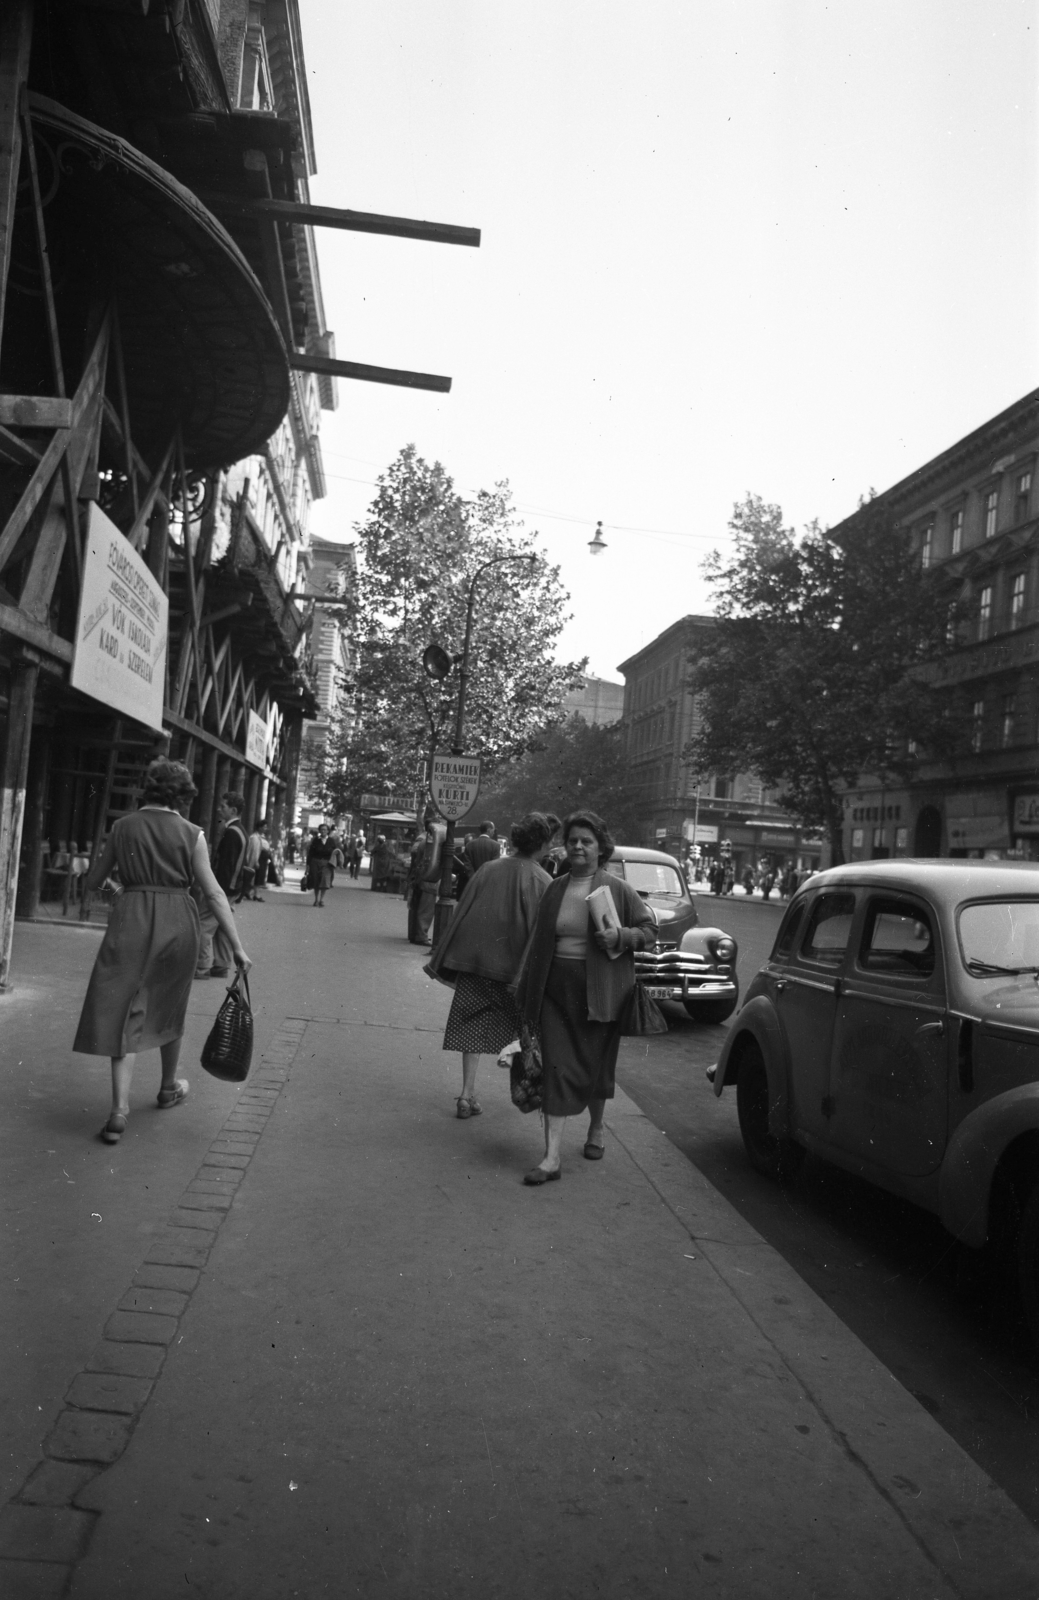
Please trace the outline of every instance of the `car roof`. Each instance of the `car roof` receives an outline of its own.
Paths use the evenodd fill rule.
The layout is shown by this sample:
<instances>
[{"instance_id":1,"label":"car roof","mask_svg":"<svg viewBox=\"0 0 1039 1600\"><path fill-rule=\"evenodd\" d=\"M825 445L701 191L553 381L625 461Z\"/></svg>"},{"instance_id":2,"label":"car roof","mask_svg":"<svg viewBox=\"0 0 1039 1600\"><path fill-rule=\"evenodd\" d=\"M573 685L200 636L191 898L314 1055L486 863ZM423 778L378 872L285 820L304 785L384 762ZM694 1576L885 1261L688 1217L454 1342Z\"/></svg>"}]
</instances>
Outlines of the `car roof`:
<instances>
[{"instance_id":1,"label":"car roof","mask_svg":"<svg viewBox=\"0 0 1039 1600\"><path fill-rule=\"evenodd\" d=\"M901 858L897 860L879 860L848 863L819 872L805 882L799 896L822 887L863 886L894 890L916 890L947 904L959 903L964 899L1039 894L1039 862L1028 862L955 858Z\"/></svg>"},{"instance_id":2,"label":"car roof","mask_svg":"<svg viewBox=\"0 0 1039 1600\"><path fill-rule=\"evenodd\" d=\"M613 858L623 861L627 861L668 864L676 867L680 866L677 859L669 854L649 848L616 845L613 852Z\"/></svg>"}]
</instances>

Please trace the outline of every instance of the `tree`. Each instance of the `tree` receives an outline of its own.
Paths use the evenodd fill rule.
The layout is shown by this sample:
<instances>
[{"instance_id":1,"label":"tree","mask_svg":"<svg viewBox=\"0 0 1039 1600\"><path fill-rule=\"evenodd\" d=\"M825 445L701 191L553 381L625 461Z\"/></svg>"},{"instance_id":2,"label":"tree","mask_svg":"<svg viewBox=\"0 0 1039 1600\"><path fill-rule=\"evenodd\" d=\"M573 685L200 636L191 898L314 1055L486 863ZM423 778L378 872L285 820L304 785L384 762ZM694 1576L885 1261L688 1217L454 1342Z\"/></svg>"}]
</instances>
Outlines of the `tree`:
<instances>
[{"instance_id":1,"label":"tree","mask_svg":"<svg viewBox=\"0 0 1039 1600\"><path fill-rule=\"evenodd\" d=\"M413 793L432 749L450 749L457 692L456 673L441 683L425 675L422 654L433 641L454 655L462 650L469 582L479 568L494 557L526 553L540 557L534 566L518 562L493 566L479 578L475 604L464 740L467 750L481 754L487 771L520 754L580 676L584 662L560 664L554 660L554 647L568 616L559 571L540 556L536 541L515 526L506 483L463 500L441 465L427 463L408 445L381 478L366 522L358 529L358 575L353 607L356 671L353 727L333 730L328 743L321 788L327 807L344 812L357 806L361 792Z\"/></svg>"},{"instance_id":2,"label":"tree","mask_svg":"<svg viewBox=\"0 0 1039 1600\"><path fill-rule=\"evenodd\" d=\"M523 756L497 769L494 784L481 793L479 816L493 818L502 834L525 813L534 810L555 812L561 818L578 807L595 811L606 820L619 843L636 835L638 823L634 794L626 782L624 752L620 727L589 724L576 712L567 719L548 722Z\"/></svg>"},{"instance_id":3,"label":"tree","mask_svg":"<svg viewBox=\"0 0 1039 1600\"><path fill-rule=\"evenodd\" d=\"M836 863L842 860L843 791L866 774L908 777L915 766L914 748L948 749L953 732L941 702L918 669L943 651L948 629L963 608L940 592L936 573L924 569L907 530L900 528L880 504L867 499L837 537L811 523L800 539L783 522L781 509L750 495L733 512L734 553L725 559L716 551L704 565L717 597L717 623L692 673L702 726L685 753L701 771L752 770L804 824L824 828Z\"/></svg>"}]
</instances>

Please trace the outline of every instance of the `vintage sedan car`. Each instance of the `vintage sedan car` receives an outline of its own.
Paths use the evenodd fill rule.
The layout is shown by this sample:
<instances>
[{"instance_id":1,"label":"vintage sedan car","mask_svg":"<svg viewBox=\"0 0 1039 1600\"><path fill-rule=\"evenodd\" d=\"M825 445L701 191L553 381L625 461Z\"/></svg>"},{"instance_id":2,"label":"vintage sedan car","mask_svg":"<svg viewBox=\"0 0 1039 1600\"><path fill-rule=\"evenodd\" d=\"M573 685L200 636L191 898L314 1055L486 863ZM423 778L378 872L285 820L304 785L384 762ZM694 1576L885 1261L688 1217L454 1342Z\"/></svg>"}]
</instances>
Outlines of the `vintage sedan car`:
<instances>
[{"instance_id":1,"label":"vintage sedan car","mask_svg":"<svg viewBox=\"0 0 1039 1600\"><path fill-rule=\"evenodd\" d=\"M606 869L627 880L650 907L658 925L655 945L635 954L636 975L653 998L680 1002L693 1019L712 1024L726 1020L736 1008L739 992L736 973L737 943L720 928L699 926L696 906L679 862L664 852L630 846L617 846Z\"/></svg>"},{"instance_id":2,"label":"vintage sedan car","mask_svg":"<svg viewBox=\"0 0 1039 1600\"><path fill-rule=\"evenodd\" d=\"M770 957L752 982L711 1077L716 1094L735 1084L740 1127L748 1157L757 1170L781 1180L793 1175L808 1150L934 1212L953 1236L969 1247L1012 1244L1029 1327L1039 1342L1039 866L1026 863L944 859L864 862L823 871L802 887L786 910Z\"/></svg>"}]
</instances>

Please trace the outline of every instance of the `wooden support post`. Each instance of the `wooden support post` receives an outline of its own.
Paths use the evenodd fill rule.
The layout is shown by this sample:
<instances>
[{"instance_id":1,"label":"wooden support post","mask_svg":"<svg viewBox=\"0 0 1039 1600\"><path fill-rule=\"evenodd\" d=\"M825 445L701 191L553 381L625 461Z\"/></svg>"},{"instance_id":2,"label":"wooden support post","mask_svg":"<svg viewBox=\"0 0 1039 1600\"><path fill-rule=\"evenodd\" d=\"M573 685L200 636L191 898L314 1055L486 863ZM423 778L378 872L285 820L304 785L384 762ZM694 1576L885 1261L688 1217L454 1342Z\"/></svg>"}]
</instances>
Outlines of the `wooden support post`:
<instances>
[{"instance_id":1,"label":"wooden support post","mask_svg":"<svg viewBox=\"0 0 1039 1600\"><path fill-rule=\"evenodd\" d=\"M202 767L197 806L197 822L209 842L212 838L215 808L218 761L218 754L214 747L203 745L202 752Z\"/></svg>"},{"instance_id":2,"label":"wooden support post","mask_svg":"<svg viewBox=\"0 0 1039 1600\"><path fill-rule=\"evenodd\" d=\"M0 7L0 334L2 334L22 149L22 131L20 113L22 92L28 77L33 15L33 0L5 0Z\"/></svg>"},{"instance_id":3,"label":"wooden support post","mask_svg":"<svg viewBox=\"0 0 1039 1600\"><path fill-rule=\"evenodd\" d=\"M274 857L280 866L283 859L284 845L283 838L285 785L276 781L271 784L268 797L269 827L268 831Z\"/></svg>"},{"instance_id":4,"label":"wooden support post","mask_svg":"<svg viewBox=\"0 0 1039 1600\"><path fill-rule=\"evenodd\" d=\"M33 920L39 912L43 871L47 789L50 769L51 729L38 727L31 743L23 826L24 864L19 876L16 894L16 917Z\"/></svg>"},{"instance_id":5,"label":"wooden support post","mask_svg":"<svg viewBox=\"0 0 1039 1600\"><path fill-rule=\"evenodd\" d=\"M261 782L261 775L249 769L246 774L244 791L245 801L242 818L247 834L252 832L255 827L257 819L257 806Z\"/></svg>"},{"instance_id":6,"label":"wooden support post","mask_svg":"<svg viewBox=\"0 0 1039 1600\"><path fill-rule=\"evenodd\" d=\"M34 702L39 670L38 660L18 659L12 665L7 731L2 772L0 776L0 992L10 987L10 976L15 908Z\"/></svg>"}]
</instances>

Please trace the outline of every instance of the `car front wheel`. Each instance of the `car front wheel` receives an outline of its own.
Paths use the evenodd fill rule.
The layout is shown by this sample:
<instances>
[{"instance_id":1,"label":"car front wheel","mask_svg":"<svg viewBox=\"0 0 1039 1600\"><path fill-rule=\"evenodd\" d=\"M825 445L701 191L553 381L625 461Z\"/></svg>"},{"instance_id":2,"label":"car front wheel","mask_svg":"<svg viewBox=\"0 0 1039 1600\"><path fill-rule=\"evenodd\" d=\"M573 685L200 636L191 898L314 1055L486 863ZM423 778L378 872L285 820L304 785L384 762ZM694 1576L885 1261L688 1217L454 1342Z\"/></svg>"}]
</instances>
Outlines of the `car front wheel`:
<instances>
[{"instance_id":1,"label":"car front wheel","mask_svg":"<svg viewBox=\"0 0 1039 1600\"><path fill-rule=\"evenodd\" d=\"M756 1171L778 1182L787 1182L795 1176L804 1159L804 1149L793 1140L772 1134L769 1129L769 1093L765 1064L759 1046L748 1042L740 1056L736 1088L738 1120L747 1156Z\"/></svg>"}]
</instances>

